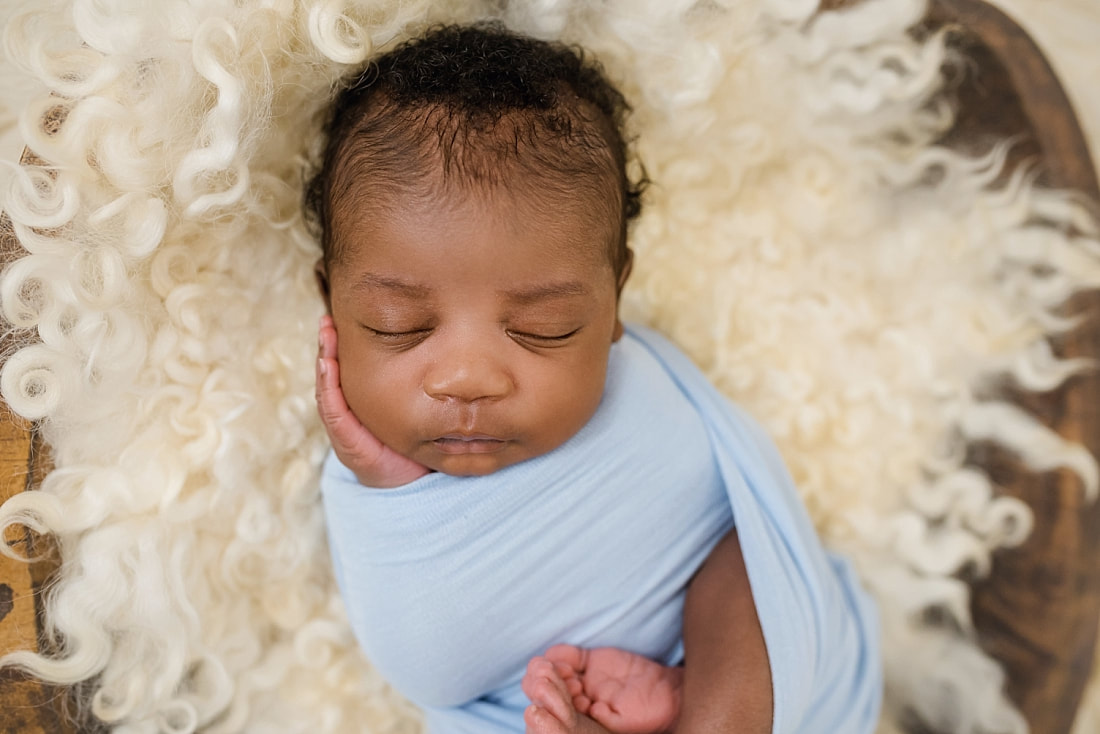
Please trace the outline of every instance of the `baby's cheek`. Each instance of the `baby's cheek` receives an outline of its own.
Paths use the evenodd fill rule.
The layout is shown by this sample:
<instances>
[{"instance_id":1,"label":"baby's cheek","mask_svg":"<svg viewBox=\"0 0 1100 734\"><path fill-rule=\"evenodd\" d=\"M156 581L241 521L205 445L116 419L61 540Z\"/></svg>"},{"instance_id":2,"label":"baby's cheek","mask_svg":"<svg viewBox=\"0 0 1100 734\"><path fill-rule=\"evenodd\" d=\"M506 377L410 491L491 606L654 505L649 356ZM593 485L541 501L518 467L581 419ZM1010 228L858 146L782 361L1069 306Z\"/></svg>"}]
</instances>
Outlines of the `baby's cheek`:
<instances>
[{"instance_id":1,"label":"baby's cheek","mask_svg":"<svg viewBox=\"0 0 1100 734\"><path fill-rule=\"evenodd\" d=\"M539 427L537 434L537 446L532 447L540 454L553 450L576 434L590 420L597 410L604 390L606 371L606 359L602 364L597 360L593 360L593 364L576 367L569 372L567 377L547 381L532 391L538 398L540 404L534 424Z\"/></svg>"},{"instance_id":2,"label":"baby's cheek","mask_svg":"<svg viewBox=\"0 0 1100 734\"><path fill-rule=\"evenodd\" d=\"M370 359L348 359L347 364L341 355L341 384L346 401L351 411L372 434L385 444L402 453L408 450L404 445L408 443L415 397L408 372L388 367Z\"/></svg>"}]
</instances>

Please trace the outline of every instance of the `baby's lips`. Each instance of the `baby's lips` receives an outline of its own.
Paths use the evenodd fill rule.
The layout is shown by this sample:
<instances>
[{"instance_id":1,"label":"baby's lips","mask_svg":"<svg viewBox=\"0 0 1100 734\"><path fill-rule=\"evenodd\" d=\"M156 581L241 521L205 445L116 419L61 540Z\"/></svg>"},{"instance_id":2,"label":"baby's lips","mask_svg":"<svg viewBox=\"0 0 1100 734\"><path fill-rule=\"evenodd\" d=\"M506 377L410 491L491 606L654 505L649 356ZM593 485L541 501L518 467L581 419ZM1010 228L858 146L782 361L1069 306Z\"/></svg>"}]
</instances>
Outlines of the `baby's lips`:
<instances>
[{"instance_id":1,"label":"baby's lips","mask_svg":"<svg viewBox=\"0 0 1100 734\"><path fill-rule=\"evenodd\" d=\"M482 433L458 431L453 431L440 436L434 440L478 441L484 440L487 441L502 441L507 440L496 436Z\"/></svg>"},{"instance_id":2,"label":"baby's lips","mask_svg":"<svg viewBox=\"0 0 1100 734\"><path fill-rule=\"evenodd\" d=\"M451 434L434 439L432 442L440 452L447 454L473 454L492 453L502 450L508 444L506 440L479 434L468 435L460 434Z\"/></svg>"}]
</instances>

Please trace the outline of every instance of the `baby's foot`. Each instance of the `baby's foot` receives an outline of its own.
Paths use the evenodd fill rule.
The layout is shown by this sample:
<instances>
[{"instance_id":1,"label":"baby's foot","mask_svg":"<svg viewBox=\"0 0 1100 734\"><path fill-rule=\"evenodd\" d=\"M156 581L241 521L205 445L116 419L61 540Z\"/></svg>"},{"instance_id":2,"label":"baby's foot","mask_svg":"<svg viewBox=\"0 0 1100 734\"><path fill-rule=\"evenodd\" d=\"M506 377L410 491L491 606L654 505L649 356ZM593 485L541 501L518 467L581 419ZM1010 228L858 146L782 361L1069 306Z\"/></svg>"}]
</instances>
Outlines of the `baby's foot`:
<instances>
[{"instance_id":1,"label":"baby's foot","mask_svg":"<svg viewBox=\"0 0 1100 734\"><path fill-rule=\"evenodd\" d=\"M526 674L522 682L522 689L532 702L525 712L526 734L610 734L606 729L587 716L577 710L573 703L573 697L561 676L557 672L553 663L543 657L536 657L529 662Z\"/></svg>"},{"instance_id":2,"label":"baby's foot","mask_svg":"<svg viewBox=\"0 0 1100 734\"><path fill-rule=\"evenodd\" d=\"M571 696L574 707L616 734L660 734L674 729L679 716L682 695L683 669L678 667L667 667L641 656L616 648L585 649L570 645L557 645L547 650L545 658L551 662Z\"/></svg>"}]
</instances>

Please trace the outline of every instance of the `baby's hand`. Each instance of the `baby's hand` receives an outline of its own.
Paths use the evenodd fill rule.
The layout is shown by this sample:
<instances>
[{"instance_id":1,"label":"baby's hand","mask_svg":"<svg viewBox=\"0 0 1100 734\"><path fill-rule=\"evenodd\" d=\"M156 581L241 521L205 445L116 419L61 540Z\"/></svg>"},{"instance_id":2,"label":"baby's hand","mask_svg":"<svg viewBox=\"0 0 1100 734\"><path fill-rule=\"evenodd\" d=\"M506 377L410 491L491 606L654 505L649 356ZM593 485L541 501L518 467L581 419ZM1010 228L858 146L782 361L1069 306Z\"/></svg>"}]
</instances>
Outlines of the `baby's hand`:
<instances>
[{"instance_id":1,"label":"baby's hand","mask_svg":"<svg viewBox=\"0 0 1100 734\"><path fill-rule=\"evenodd\" d=\"M321 318L319 333L319 354L317 364L316 397L319 413L335 452L340 461L354 473L360 483L370 487L391 488L406 484L428 473L428 469L397 453L383 444L363 426L347 405L340 384L337 356L337 334L331 317L327 315Z\"/></svg>"}]
</instances>

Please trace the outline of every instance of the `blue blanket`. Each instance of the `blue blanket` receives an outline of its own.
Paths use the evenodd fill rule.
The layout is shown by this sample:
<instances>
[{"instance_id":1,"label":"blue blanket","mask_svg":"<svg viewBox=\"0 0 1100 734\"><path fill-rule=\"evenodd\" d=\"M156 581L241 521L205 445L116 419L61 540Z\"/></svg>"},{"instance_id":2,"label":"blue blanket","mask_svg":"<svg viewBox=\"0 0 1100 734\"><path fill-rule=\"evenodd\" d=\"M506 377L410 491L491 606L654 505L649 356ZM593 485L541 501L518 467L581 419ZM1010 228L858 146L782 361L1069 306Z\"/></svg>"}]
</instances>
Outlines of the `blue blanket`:
<instances>
[{"instance_id":1,"label":"blue blanket","mask_svg":"<svg viewBox=\"0 0 1100 734\"><path fill-rule=\"evenodd\" d=\"M335 572L355 634L367 655L393 687L424 709L431 734L513 734L524 731L522 713L528 702L519 686L528 659L556 643L619 647L671 665L682 661L682 608L686 584L721 537L736 524L772 668L775 734L870 734L877 720L882 683L876 610L845 561L823 549L776 449L754 422L720 395L682 353L654 332L634 327L612 349L605 391L596 414L580 432L553 452L483 477L460 478L434 473L397 489L365 489L332 454L325 463L322 488Z\"/></svg>"}]
</instances>

